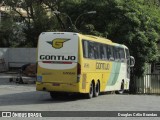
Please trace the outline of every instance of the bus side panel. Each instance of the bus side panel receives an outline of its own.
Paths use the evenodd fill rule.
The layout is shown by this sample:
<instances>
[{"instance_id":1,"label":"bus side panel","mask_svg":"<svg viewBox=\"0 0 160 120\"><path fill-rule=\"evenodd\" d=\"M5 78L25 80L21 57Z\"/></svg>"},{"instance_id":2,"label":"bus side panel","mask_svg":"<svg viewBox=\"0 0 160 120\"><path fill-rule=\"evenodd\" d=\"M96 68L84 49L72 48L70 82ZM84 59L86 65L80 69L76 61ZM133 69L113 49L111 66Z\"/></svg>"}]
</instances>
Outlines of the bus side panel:
<instances>
[{"instance_id":1,"label":"bus side panel","mask_svg":"<svg viewBox=\"0 0 160 120\"><path fill-rule=\"evenodd\" d=\"M96 83L99 79L100 83L100 92L105 91L106 85L109 79L111 73L112 67L112 62L108 61L104 62L106 61L93 60L89 59L83 59L82 68L82 75L81 75L82 77L80 81L81 81L81 87L79 88L82 88L82 92L86 92L85 93L89 92L90 84L92 80Z\"/></svg>"},{"instance_id":2,"label":"bus side panel","mask_svg":"<svg viewBox=\"0 0 160 120\"><path fill-rule=\"evenodd\" d=\"M108 81L106 85L105 91L111 91L120 90L121 86L121 83L123 79L124 81L125 87L124 85L125 89L128 89L129 83L128 79L126 79L126 64L124 63L117 62L113 62L113 68Z\"/></svg>"}]
</instances>

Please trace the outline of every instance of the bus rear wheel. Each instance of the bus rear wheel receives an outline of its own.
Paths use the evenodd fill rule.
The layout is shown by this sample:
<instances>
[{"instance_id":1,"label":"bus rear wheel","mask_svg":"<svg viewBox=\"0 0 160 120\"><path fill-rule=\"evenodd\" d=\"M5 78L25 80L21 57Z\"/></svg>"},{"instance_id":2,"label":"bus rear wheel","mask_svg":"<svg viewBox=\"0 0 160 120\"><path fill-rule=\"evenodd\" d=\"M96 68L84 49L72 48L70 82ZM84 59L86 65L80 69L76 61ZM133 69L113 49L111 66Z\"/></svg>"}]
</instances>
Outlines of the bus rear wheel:
<instances>
[{"instance_id":1,"label":"bus rear wheel","mask_svg":"<svg viewBox=\"0 0 160 120\"><path fill-rule=\"evenodd\" d=\"M100 92L100 85L98 81L94 88L94 97L98 97Z\"/></svg>"},{"instance_id":2,"label":"bus rear wheel","mask_svg":"<svg viewBox=\"0 0 160 120\"><path fill-rule=\"evenodd\" d=\"M94 87L92 81L90 85L89 93L87 93L87 98L90 99L93 97L94 91Z\"/></svg>"},{"instance_id":3,"label":"bus rear wheel","mask_svg":"<svg viewBox=\"0 0 160 120\"><path fill-rule=\"evenodd\" d=\"M59 93L55 92L50 92L50 95L52 99L56 99L59 95Z\"/></svg>"}]
</instances>

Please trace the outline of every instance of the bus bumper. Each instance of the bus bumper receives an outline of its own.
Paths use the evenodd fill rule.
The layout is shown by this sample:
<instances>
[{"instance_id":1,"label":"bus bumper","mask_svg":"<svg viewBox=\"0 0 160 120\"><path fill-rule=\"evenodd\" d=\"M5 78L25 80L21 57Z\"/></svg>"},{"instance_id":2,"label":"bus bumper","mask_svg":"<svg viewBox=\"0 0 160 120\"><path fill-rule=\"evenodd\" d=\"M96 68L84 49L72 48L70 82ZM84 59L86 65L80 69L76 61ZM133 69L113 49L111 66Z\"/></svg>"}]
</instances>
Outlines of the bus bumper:
<instances>
[{"instance_id":1,"label":"bus bumper","mask_svg":"<svg viewBox=\"0 0 160 120\"><path fill-rule=\"evenodd\" d=\"M50 91L65 92L73 92L80 93L79 84L77 83L46 83L36 82L36 90L39 91L49 91L50 93Z\"/></svg>"}]
</instances>

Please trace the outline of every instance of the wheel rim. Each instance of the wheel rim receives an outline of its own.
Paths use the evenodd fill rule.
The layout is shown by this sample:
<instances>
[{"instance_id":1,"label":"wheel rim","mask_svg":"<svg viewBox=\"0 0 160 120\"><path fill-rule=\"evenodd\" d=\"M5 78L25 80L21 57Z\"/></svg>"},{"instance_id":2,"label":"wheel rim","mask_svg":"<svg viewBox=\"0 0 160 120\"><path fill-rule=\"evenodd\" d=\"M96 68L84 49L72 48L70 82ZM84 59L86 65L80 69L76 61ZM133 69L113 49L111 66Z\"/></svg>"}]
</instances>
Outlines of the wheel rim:
<instances>
[{"instance_id":1,"label":"wheel rim","mask_svg":"<svg viewBox=\"0 0 160 120\"><path fill-rule=\"evenodd\" d=\"M121 90L120 88L119 92L121 95L124 91L124 83L121 84Z\"/></svg>"},{"instance_id":2,"label":"wheel rim","mask_svg":"<svg viewBox=\"0 0 160 120\"><path fill-rule=\"evenodd\" d=\"M96 98L99 94L99 83L98 81L95 87L94 94L94 95Z\"/></svg>"},{"instance_id":3,"label":"wheel rim","mask_svg":"<svg viewBox=\"0 0 160 120\"><path fill-rule=\"evenodd\" d=\"M99 96L99 81L96 85L96 92Z\"/></svg>"},{"instance_id":4,"label":"wheel rim","mask_svg":"<svg viewBox=\"0 0 160 120\"><path fill-rule=\"evenodd\" d=\"M93 95L93 84L91 82L90 89L90 93L89 94L91 99Z\"/></svg>"}]
</instances>

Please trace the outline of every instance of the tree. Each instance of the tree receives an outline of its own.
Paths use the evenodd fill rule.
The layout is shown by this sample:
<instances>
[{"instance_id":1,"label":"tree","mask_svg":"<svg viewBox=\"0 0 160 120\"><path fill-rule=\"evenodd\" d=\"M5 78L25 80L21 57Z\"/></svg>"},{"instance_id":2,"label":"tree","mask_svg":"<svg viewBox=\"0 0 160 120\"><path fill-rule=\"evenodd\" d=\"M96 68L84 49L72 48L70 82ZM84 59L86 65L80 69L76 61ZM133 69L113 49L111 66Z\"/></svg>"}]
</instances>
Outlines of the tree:
<instances>
[{"instance_id":1,"label":"tree","mask_svg":"<svg viewBox=\"0 0 160 120\"><path fill-rule=\"evenodd\" d=\"M110 39L114 42L116 42L127 45L129 47L131 55L135 56L136 62L134 69L134 74L137 76L142 76L145 70L145 63L149 63L155 60L156 60L158 52L157 49L156 43L160 37L160 13L159 15L160 10L155 3L155 1L149 8L149 5L143 0L107 0L95 1L97 0L89 1L90 0L82 1L84 0L73 1L65 0L65 4L61 4L61 11L67 11L67 15L68 13L74 21L78 13L79 14L87 11L96 10L98 15L94 16L83 16L79 21L77 26L82 33L87 34L89 33L109 38ZM67 6L69 7L64 7ZM80 9L75 9L78 8Z\"/></svg>"},{"instance_id":2,"label":"tree","mask_svg":"<svg viewBox=\"0 0 160 120\"><path fill-rule=\"evenodd\" d=\"M136 62L134 69L134 73L136 76L140 76L144 73L145 69L145 64L156 60L158 52L156 45L158 40L160 40L160 14L159 0L107 0L62 0L22 0L24 1L18 0L5 0L5 3L12 8L13 14L17 14L23 19L24 23L23 32L26 38L25 45L28 46L36 47L39 34L44 31L64 31L68 30L70 31L74 29L67 29L72 27L72 26L67 16L60 14L53 14L53 11L57 10L68 15L71 19L73 23L74 23L79 15L88 11L93 11L93 10L97 11L97 14L89 15L85 14L78 19L76 26L81 33L95 35L110 38L113 42L117 42L123 44L129 47L131 55L135 56ZM21 8L26 14L25 16L16 8Z\"/></svg>"},{"instance_id":3,"label":"tree","mask_svg":"<svg viewBox=\"0 0 160 120\"><path fill-rule=\"evenodd\" d=\"M118 12L119 10L119 14L115 15L117 17L118 21L117 20L113 20L113 21L117 21L118 24L115 30L116 31L112 30L108 37L109 37L117 42L125 44L130 48L131 52L131 54L135 57L136 61L134 74L137 76L141 76L144 73L145 69L145 63L149 63L155 60L156 60L157 55L158 53L156 43L158 41L159 37L160 25L160 21L158 12L159 10L153 8L148 8L148 6L143 5L141 2L132 0L134 1L129 1L115 6L115 10L116 8ZM120 5L124 6L122 7L118 6Z\"/></svg>"},{"instance_id":4,"label":"tree","mask_svg":"<svg viewBox=\"0 0 160 120\"><path fill-rule=\"evenodd\" d=\"M13 32L12 31L13 26L12 28L13 24L13 23L10 18L7 17L3 19L3 22L1 19L0 31L1 41L0 39L1 45L1 47L5 47L10 46L11 42L11 39L10 41Z\"/></svg>"},{"instance_id":5,"label":"tree","mask_svg":"<svg viewBox=\"0 0 160 120\"><path fill-rule=\"evenodd\" d=\"M44 3L50 2L51 4L51 0L46 1L48 2L41 0L22 0L24 1L18 0L5 0L5 3L6 5L11 7L11 13L15 16L20 16L23 20L23 24L24 26L22 30L25 35L26 39L23 45L21 44L23 46L31 47L35 47L37 46L38 36L39 36L41 32L46 31L56 31L61 29L61 24L58 24L59 21L57 21L56 16L52 14L52 12L51 8L50 8ZM52 1L53 4L55 4L55 9L56 7L56 2ZM51 5L50 3L49 5Z\"/></svg>"}]
</instances>

